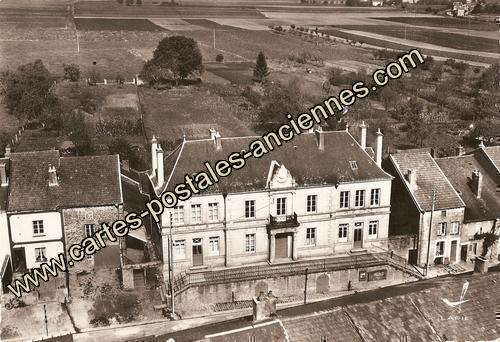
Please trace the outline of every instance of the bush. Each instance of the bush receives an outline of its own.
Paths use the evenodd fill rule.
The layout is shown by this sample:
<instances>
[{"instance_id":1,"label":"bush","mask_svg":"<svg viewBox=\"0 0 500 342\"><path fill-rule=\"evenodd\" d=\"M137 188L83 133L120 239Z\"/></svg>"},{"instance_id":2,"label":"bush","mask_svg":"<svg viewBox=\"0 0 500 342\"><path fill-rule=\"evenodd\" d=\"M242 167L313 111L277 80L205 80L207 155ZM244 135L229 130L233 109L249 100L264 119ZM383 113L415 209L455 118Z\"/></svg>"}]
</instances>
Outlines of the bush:
<instances>
[{"instance_id":1,"label":"bush","mask_svg":"<svg viewBox=\"0 0 500 342\"><path fill-rule=\"evenodd\" d=\"M79 81L81 74L79 67L75 64L71 64L67 65L65 64L63 65L64 73L64 79L70 81L75 82Z\"/></svg>"},{"instance_id":2,"label":"bush","mask_svg":"<svg viewBox=\"0 0 500 342\"><path fill-rule=\"evenodd\" d=\"M111 320L116 320L120 323L130 322L135 319L139 312L139 301L137 295L126 293L121 293L115 296L99 296L94 302L93 307L90 311L91 318L91 324L96 325L109 325Z\"/></svg>"},{"instance_id":3,"label":"bush","mask_svg":"<svg viewBox=\"0 0 500 342\"><path fill-rule=\"evenodd\" d=\"M290 26L293 31L296 27L295 24L291 24Z\"/></svg>"},{"instance_id":4,"label":"bush","mask_svg":"<svg viewBox=\"0 0 500 342\"><path fill-rule=\"evenodd\" d=\"M223 54L217 54L216 57L215 61L221 63L224 61L224 57Z\"/></svg>"},{"instance_id":5,"label":"bush","mask_svg":"<svg viewBox=\"0 0 500 342\"><path fill-rule=\"evenodd\" d=\"M259 107L261 104L262 96L257 92L255 91L250 87L248 85L242 93L242 96L246 98L250 103L256 107Z\"/></svg>"}]
</instances>

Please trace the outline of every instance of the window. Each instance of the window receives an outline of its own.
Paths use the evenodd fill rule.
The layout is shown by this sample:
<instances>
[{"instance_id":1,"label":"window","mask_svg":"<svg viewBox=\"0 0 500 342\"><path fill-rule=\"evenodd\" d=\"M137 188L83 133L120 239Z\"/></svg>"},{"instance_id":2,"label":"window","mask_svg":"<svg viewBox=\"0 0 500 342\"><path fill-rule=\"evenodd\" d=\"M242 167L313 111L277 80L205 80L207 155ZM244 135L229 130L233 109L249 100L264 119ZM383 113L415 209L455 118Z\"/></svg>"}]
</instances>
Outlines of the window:
<instances>
[{"instance_id":1,"label":"window","mask_svg":"<svg viewBox=\"0 0 500 342\"><path fill-rule=\"evenodd\" d=\"M459 232L459 222L457 221L451 223L451 227L450 234L458 234Z\"/></svg>"},{"instance_id":2,"label":"window","mask_svg":"<svg viewBox=\"0 0 500 342\"><path fill-rule=\"evenodd\" d=\"M446 235L446 233L447 223L445 222L440 222L442 223L438 223L437 230L437 234L438 236L442 236Z\"/></svg>"},{"instance_id":3,"label":"window","mask_svg":"<svg viewBox=\"0 0 500 342\"><path fill-rule=\"evenodd\" d=\"M308 195L307 198L307 202L306 211L309 212L316 212L317 210L317 195Z\"/></svg>"},{"instance_id":4,"label":"window","mask_svg":"<svg viewBox=\"0 0 500 342\"><path fill-rule=\"evenodd\" d=\"M44 247L40 248L35 248L35 252L36 262L45 262L47 261L46 252L46 248Z\"/></svg>"},{"instance_id":5,"label":"window","mask_svg":"<svg viewBox=\"0 0 500 342\"><path fill-rule=\"evenodd\" d=\"M444 256L444 249L445 243L444 241L440 241L436 243L436 252L435 257L439 257Z\"/></svg>"},{"instance_id":6,"label":"window","mask_svg":"<svg viewBox=\"0 0 500 342\"><path fill-rule=\"evenodd\" d=\"M186 258L185 247L185 240L175 240L174 243L173 249L174 255L174 259L184 259Z\"/></svg>"},{"instance_id":7,"label":"window","mask_svg":"<svg viewBox=\"0 0 500 342\"><path fill-rule=\"evenodd\" d=\"M184 207L182 206L177 206L173 208L172 223L175 224L183 224L184 222Z\"/></svg>"},{"instance_id":8,"label":"window","mask_svg":"<svg viewBox=\"0 0 500 342\"><path fill-rule=\"evenodd\" d=\"M255 234L246 234L245 239L245 251L248 252L255 252Z\"/></svg>"},{"instance_id":9,"label":"window","mask_svg":"<svg viewBox=\"0 0 500 342\"><path fill-rule=\"evenodd\" d=\"M348 229L349 225L347 224L339 224L339 232L338 237L339 235L339 241L342 242L346 242L348 239Z\"/></svg>"},{"instance_id":10,"label":"window","mask_svg":"<svg viewBox=\"0 0 500 342\"><path fill-rule=\"evenodd\" d=\"M210 255L215 256L219 255L220 252L219 237L210 237L209 240L209 253Z\"/></svg>"},{"instance_id":11,"label":"window","mask_svg":"<svg viewBox=\"0 0 500 342\"><path fill-rule=\"evenodd\" d=\"M201 221L201 204L194 204L196 205L191 205L191 215L192 223L200 223Z\"/></svg>"},{"instance_id":12,"label":"window","mask_svg":"<svg viewBox=\"0 0 500 342\"><path fill-rule=\"evenodd\" d=\"M379 221L370 221L368 227L368 237L371 238L376 238L377 236L378 231L378 227Z\"/></svg>"},{"instance_id":13,"label":"window","mask_svg":"<svg viewBox=\"0 0 500 342\"><path fill-rule=\"evenodd\" d=\"M442 210L441 213L441 217L446 217L447 215L447 214L446 210Z\"/></svg>"},{"instance_id":14,"label":"window","mask_svg":"<svg viewBox=\"0 0 500 342\"><path fill-rule=\"evenodd\" d=\"M277 198L276 215L286 215L286 198Z\"/></svg>"},{"instance_id":15,"label":"window","mask_svg":"<svg viewBox=\"0 0 500 342\"><path fill-rule=\"evenodd\" d=\"M253 200L249 200L245 201L245 218L255 218L255 201Z\"/></svg>"},{"instance_id":16,"label":"window","mask_svg":"<svg viewBox=\"0 0 500 342\"><path fill-rule=\"evenodd\" d=\"M373 189L371 190L370 199L370 205L373 206L379 206L380 204L380 193L381 189Z\"/></svg>"},{"instance_id":17,"label":"window","mask_svg":"<svg viewBox=\"0 0 500 342\"><path fill-rule=\"evenodd\" d=\"M95 230L95 228L94 224L84 224L84 228L85 234L86 237L90 237L94 234Z\"/></svg>"},{"instance_id":18,"label":"window","mask_svg":"<svg viewBox=\"0 0 500 342\"><path fill-rule=\"evenodd\" d=\"M209 208L208 217L209 221L218 221L219 217L218 203L209 203Z\"/></svg>"},{"instance_id":19,"label":"window","mask_svg":"<svg viewBox=\"0 0 500 342\"><path fill-rule=\"evenodd\" d=\"M352 170L357 170L358 168L357 162L355 161L350 161L350 166Z\"/></svg>"},{"instance_id":20,"label":"window","mask_svg":"<svg viewBox=\"0 0 500 342\"><path fill-rule=\"evenodd\" d=\"M316 245L316 228L307 228L306 233L306 245L308 246L312 246Z\"/></svg>"},{"instance_id":21,"label":"window","mask_svg":"<svg viewBox=\"0 0 500 342\"><path fill-rule=\"evenodd\" d=\"M41 220L37 220L32 222L33 224L33 234L36 235L40 235L44 234L44 228L43 221Z\"/></svg>"},{"instance_id":22,"label":"window","mask_svg":"<svg viewBox=\"0 0 500 342\"><path fill-rule=\"evenodd\" d=\"M349 191L341 191L340 194L340 208L349 208Z\"/></svg>"},{"instance_id":23,"label":"window","mask_svg":"<svg viewBox=\"0 0 500 342\"><path fill-rule=\"evenodd\" d=\"M364 206L365 192L364 190L356 190L355 197L355 207L362 207Z\"/></svg>"}]
</instances>

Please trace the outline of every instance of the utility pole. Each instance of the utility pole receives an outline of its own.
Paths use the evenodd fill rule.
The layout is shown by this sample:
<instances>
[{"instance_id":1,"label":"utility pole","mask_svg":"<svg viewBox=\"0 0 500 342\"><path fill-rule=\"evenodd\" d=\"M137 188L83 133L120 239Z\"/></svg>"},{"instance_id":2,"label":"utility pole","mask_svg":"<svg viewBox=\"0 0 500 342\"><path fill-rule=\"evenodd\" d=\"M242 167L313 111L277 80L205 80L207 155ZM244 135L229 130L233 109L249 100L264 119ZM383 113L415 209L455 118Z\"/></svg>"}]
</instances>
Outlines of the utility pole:
<instances>
[{"instance_id":1,"label":"utility pole","mask_svg":"<svg viewBox=\"0 0 500 342\"><path fill-rule=\"evenodd\" d=\"M431 236L433 220L433 214L435 207L435 203L436 191L434 188L432 196L432 202L430 220L429 226L428 241L427 252L426 263L426 267L425 276L427 276L429 268L430 247L431 240Z\"/></svg>"},{"instance_id":2,"label":"utility pole","mask_svg":"<svg viewBox=\"0 0 500 342\"><path fill-rule=\"evenodd\" d=\"M216 35L215 37L216 33L216 31L214 28L213 33L213 48L216 49Z\"/></svg>"},{"instance_id":3,"label":"utility pole","mask_svg":"<svg viewBox=\"0 0 500 342\"><path fill-rule=\"evenodd\" d=\"M49 336L48 329L48 322L46 308L46 304L44 304L44 318L46 331L46 335Z\"/></svg>"},{"instance_id":4,"label":"utility pole","mask_svg":"<svg viewBox=\"0 0 500 342\"><path fill-rule=\"evenodd\" d=\"M304 305L308 304L307 303L307 291L308 275L308 268L306 268L305 272L305 276L304 293Z\"/></svg>"}]
</instances>

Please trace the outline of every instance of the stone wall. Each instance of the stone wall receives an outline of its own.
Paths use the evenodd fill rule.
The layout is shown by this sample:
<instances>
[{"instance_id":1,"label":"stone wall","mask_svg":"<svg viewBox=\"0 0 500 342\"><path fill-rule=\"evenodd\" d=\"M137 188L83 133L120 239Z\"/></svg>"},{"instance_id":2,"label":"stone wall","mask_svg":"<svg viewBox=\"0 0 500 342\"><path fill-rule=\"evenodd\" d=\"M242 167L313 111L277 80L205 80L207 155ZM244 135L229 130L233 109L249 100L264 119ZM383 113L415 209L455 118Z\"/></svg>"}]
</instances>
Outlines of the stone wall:
<instances>
[{"instance_id":1,"label":"stone wall","mask_svg":"<svg viewBox=\"0 0 500 342\"><path fill-rule=\"evenodd\" d=\"M305 280L305 274L292 276L263 279L214 285L200 286L190 288L176 297L176 310L184 317L196 314L213 304L236 301L249 300L263 292L267 293L270 289L276 297L303 296ZM389 283L406 281L410 276L389 266L385 265L360 269L353 269L323 273L308 274L307 293L312 295L318 293L333 293L348 290L349 284L351 290L365 290L379 287ZM376 280L375 270L386 272L386 280Z\"/></svg>"},{"instance_id":2,"label":"stone wall","mask_svg":"<svg viewBox=\"0 0 500 342\"><path fill-rule=\"evenodd\" d=\"M95 230L96 232L100 227L100 223L108 223L110 224L123 216L123 212L121 208L119 209L114 206L103 206L101 207L73 208L71 209L63 209L63 219L66 247L66 252L71 245L76 244L80 244L82 240L86 238L84 226L86 224L94 224ZM89 271L93 269L94 263L93 259L85 259L75 263L75 264L71 271L78 271L85 270ZM105 239L106 245L117 245L119 241L112 243Z\"/></svg>"}]
</instances>

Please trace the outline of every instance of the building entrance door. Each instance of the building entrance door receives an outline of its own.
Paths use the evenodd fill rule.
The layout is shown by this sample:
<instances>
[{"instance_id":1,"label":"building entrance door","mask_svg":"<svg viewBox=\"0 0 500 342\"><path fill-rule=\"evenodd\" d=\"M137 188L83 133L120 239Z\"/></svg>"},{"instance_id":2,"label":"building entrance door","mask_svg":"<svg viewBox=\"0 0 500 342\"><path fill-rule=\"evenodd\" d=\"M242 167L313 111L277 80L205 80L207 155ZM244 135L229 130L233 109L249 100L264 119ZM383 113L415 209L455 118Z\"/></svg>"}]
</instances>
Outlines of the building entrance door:
<instances>
[{"instance_id":1,"label":"building entrance door","mask_svg":"<svg viewBox=\"0 0 500 342\"><path fill-rule=\"evenodd\" d=\"M202 239L200 238L196 238L192 240L192 241L193 266L199 266L203 265L203 258Z\"/></svg>"},{"instance_id":2,"label":"building entrance door","mask_svg":"<svg viewBox=\"0 0 500 342\"><path fill-rule=\"evenodd\" d=\"M362 248L363 236L363 223L357 223L355 224L354 235L354 248Z\"/></svg>"},{"instance_id":3,"label":"building entrance door","mask_svg":"<svg viewBox=\"0 0 500 342\"><path fill-rule=\"evenodd\" d=\"M289 257L288 250L288 235L286 234L276 234L275 241L275 258L287 258Z\"/></svg>"},{"instance_id":4,"label":"building entrance door","mask_svg":"<svg viewBox=\"0 0 500 342\"><path fill-rule=\"evenodd\" d=\"M450 263L455 263L457 260L456 256L457 254L457 241L455 240L451 242L450 255Z\"/></svg>"},{"instance_id":5,"label":"building entrance door","mask_svg":"<svg viewBox=\"0 0 500 342\"><path fill-rule=\"evenodd\" d=\"M467 260L468 249L468 245L462 245L461 247L461 251L460 255L461 254L460 258L461 260L466 262Z\"/></svg>"}]
</instances>

